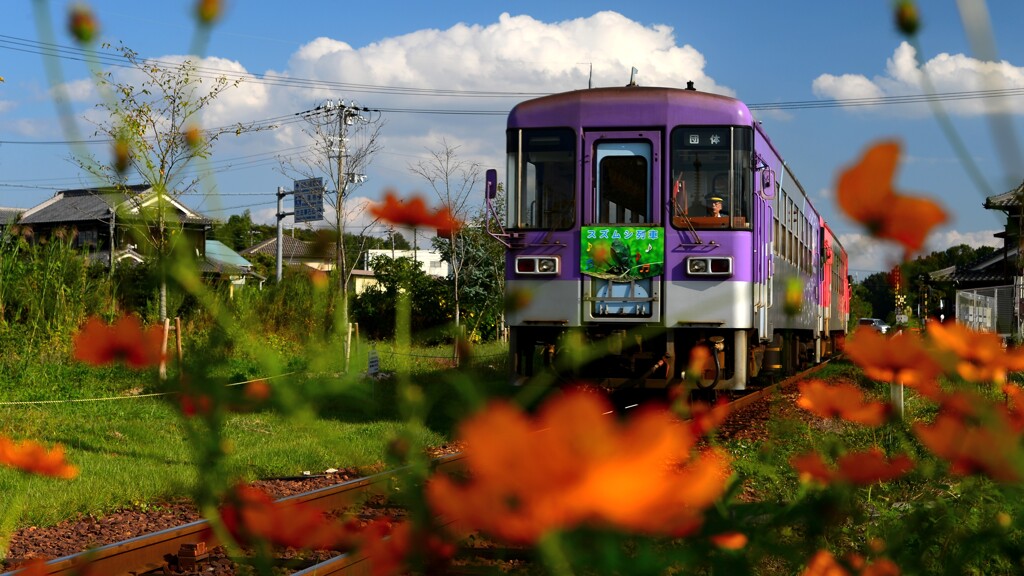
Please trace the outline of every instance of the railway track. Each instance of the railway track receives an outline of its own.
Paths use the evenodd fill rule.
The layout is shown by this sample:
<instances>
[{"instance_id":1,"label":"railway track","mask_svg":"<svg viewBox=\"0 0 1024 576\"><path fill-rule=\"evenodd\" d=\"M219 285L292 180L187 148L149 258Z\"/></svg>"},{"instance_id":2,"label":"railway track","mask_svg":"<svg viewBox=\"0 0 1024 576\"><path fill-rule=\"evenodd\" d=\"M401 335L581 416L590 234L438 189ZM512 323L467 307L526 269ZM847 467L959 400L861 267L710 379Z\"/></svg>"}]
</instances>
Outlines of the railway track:
<instances>
[{"instance_id":1,"label":"railway track","mask_svg":"<svg viewBox=\"0 0 1024 576\"><path fill-rule=\"evenodd\" d=\"M189 556L197 551L201 554L219 545L205 519L107 545L84 552L48 561L41 573L50 576L71 576L82 573L83 567L88 566L88 574L108 576L136 576L149 573L196 573L168 571L168 559L175 560L181 565L181 555ZM394 478L404 472L401 468L384 472L280 499L281 502L293 502L313 505L325 511L341 510L368 499L372 496L386 495ZM357 553L338 555L293 573L293 576L332 575L344 576L370 574L370 569L365 558ZM781 389L809 376L823 367L824 363L774 384L731 399L730 404L733 412L741 410ZM461 469L464 464L462 453L456 453L433 459L432 465L435 470L450 473ZM17 569L0 576L17 576Z\"/></svg>"}]
</instances>

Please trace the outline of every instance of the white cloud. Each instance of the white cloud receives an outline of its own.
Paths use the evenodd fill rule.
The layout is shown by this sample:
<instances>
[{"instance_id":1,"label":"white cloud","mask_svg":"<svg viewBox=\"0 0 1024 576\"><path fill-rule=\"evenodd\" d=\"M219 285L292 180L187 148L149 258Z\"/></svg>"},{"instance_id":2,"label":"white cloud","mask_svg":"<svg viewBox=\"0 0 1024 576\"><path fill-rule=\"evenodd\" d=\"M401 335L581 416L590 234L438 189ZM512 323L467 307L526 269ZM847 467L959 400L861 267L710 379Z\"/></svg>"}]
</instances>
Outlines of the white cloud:
<instances>
[{"instance_id":1,"label":"white cloud","mask_svg":"<svg viewBox=\"0 0 1024 576\"><path fill-rule=\"evenodd\" d=\"M876 272L885 271L900 263L902 256L902 247L890 242L883 242L859 233L839 234L839 239L849 257L849 268L858 280ZM935 252L941 252L958 245L964 244L977 248L983 246L1002 247L1002 240L993 236L1001 230L987 230L968 232L962 232L954 230L936 232L930 235L920 255L925 255Z\"/></svg>"},{"instance_id":2,"label":"white cloud","mask_svg":"<svg viewBox=\"0 0 1024 576\"><path fill-rule=\"evenodd\" d=\"M75 80L62 84L51 90L51 96L58 95L62 95L72 102L88 102L94 100L97 96L96 81L90 78Z\"/></svg>"},{"instance_id":3,"label":"white cloud","mask_svg":"<svg viewBox=\"0 0 1024 576\"><path fill-rule=\"evenodd\" d=\"M376 195L390 185L403 194L423 190L425 183L416 181L406 167L439 146L442 139L459 148L459 158L491 167L503 166L505 113L520 101L536 95L587 88L592 64L594 86L623 86L629 81L631 67L637 67L640 85L685 87L691 79L700 90L734 96L734 92L705 74L705 58L694 46L678 45L672 27L660 25L644 26L615 12L605 11L587 17L548 23L529 16L503 14L491 24L457 24L445 30L427 29L385 39L357 48L337 39L322 37L305 44L291 55L286 70L261 72L265 75L293 80L269 84L251 80L226 93L207 117L225 123L230 109L241 119L288 117L329 100L356 100L360 106L384 109L479 111L498 112L491 116L386 112L380 143L385 147L369 170L371 180L357 193ZM262 145L284 150L309 143L301 122L275 129L272 138L261 138ZM238 154L251 154L261 151L249 146ZM318 85L298 85L299 80L316 80ZM519 94L512 96L481 95L496 92ZM222 140L233 154L235 144ZM461 98L444 91L461 91Z\"/></svg>"},{"instance_id":4,"label":"white cloud","mask_svg":"<svg viewBox=\"0 0 1024 576\"><path fill-rule=\"evenodd\" d=\"M923 69L937 94L1015 89L1024 89L1024 67L1016 66L1005 60L997 62L980 60L961 54L940 53L918 67L915 49L904 40L887 61L884 73L869 78L860 74L822 74L812 82L812 89L818 97L840 100L866 98L917 96L925 94L922 78ZM944 100L942 106L950 113L967 116L995 113L1024 114L1024 100L1018 97L1003 98L980 98ZM851 110L901 114L915 113L920 114L929 113L929 106L924 103L887 107L856 107Z\"/></svg>"},{"instance_id":5,"label":"white cloud","mask_svg":"<svg viewBox=\"0 0 1024 576\"><path fill-rule=\"evenodd\" d=\"M356 48L339 39L323 37L308 42L292 53L284 70L247 70L242 62L209 56L196 63L202 70L218 69L230 78L251 73L257 75L222 93L203 113L203 126L224 126L266 119L279 119L280 128L266 132L219 139L210 162L220 165L231 164L230 171L260 168L267 175L254 184L221 186L225 194L266 192L271 198L277 186L287 185L294 176L276 168L275 155L300 155L310 140L296 114L329 100L357 100L360 106L391 111L383 113L385 124L379 142L384 147L367 171L370 180L352 195L377 198L387 186L401 193L430 192L407 168L443 141L459 148L460 159L495 168L504 166L504 132L507 112L518 102L538 95L586 88L591 80L594 87L626 85L633 66L638 69L637 81L640 85L683 87L692 80L699 90L733 96L735 92L707 75L704 55L694 47L678 42L672 26L645 25L608 10L591 16L547 23L526 15L502 14L496 21L480 24L459 23L448 28L419 30ZM487 112L492 114L433 114L396 112L400 109ZM143 81L136 69L113 69L117 80ZM180 55L162 55L152 59L177 64L186 58ZM79 117L102 121L102 111L94 109ZM272 208L265 219L272 222Z\"/></svg>"},{"instance_id":6,"label":"white cloud","mask_svg":"<svg viewBox=\"0 0 1024 576\"><path fill-rule=\"evenodd\" d=\"M497 23L482 25L457 24L446 30L427 29L385 39L355 50L345 42L320 37L299 49L289 61L289 74L298 77L382 86L491 91L553 92L586 87L592 63L595 86L626 85L632 66L639 69L638 81L645 85L665 85L682 87L692 79L701 90L732 93L704 75L705 58L691 46L677 46L671 27L658 25L646 27L615 12L605 11L592 16L547 24L526 15L514 16L502 14ZM337 97L336 93L325 93L321 97Z\"/></svg>"}]
</instances>

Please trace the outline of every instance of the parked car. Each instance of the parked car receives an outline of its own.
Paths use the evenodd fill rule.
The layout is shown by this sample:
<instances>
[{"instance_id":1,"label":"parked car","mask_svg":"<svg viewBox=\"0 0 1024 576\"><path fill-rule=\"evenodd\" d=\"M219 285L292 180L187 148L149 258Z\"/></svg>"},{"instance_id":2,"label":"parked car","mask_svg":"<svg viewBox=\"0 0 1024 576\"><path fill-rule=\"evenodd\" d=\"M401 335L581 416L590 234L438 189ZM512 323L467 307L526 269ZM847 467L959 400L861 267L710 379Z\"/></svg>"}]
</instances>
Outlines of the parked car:
<instances>
[{"instance_id":1,"label":"parked car","mask_svg":"<svg viewBox=\"0 0 1024 576\"><path fill-rule=\"evenodd\" d=\"M890 326L881 320L874 318L860 318L858 322L859 325L869 326L882 334L887 334L890 329Z\"/></svg>"}]
</instances>

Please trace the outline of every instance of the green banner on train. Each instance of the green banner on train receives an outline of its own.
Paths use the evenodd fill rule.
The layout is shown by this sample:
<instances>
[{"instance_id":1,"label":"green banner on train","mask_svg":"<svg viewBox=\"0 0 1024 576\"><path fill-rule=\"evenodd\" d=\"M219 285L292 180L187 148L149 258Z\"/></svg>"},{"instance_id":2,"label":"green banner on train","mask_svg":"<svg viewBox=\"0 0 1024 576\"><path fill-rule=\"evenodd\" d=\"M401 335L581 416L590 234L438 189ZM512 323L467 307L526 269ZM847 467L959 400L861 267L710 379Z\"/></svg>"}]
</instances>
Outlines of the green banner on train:
<instances>
[{"instance_id":1,"label":"green banner on train","mask_svg":"<svg viewBox=\"0 0 1024 576\"><path fill-rule=\"evenodd\" d=\"M581 250L580 269L581 273L605 279L633 280L647 278L662 274L664 269L664 227L612 226L584 226L581 230Z\"/></svg>"}]
</instances>

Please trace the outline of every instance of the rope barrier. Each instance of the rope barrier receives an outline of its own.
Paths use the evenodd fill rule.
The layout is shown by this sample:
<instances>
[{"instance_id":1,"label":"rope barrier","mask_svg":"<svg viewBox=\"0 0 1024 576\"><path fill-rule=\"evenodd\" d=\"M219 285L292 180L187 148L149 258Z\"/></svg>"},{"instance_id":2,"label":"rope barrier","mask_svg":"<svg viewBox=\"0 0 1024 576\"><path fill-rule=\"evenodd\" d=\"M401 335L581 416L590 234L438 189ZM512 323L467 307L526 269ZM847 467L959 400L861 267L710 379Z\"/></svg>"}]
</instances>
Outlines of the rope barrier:
<instances>
[{"instance_id":1,"label":"rope barrier","mask_svg":"<svg viewBox=\"0 0 1024 576\"><path fill-rule=\"evenodd\" d=\"M146 398L164 396L178 392L159 392L155 393L121 396L93 398L53 400L19 401L0 401L0 407L8 406L63 404L111 401ZM299 373L298 370L274 376L264 377L226 384L225 387L239 386L261 380L269 380ZM452 356L437 356L406 354L389 351L388 356L403 356L419 358L450 360ZM474 359L496 358L506 356L500 353L483 356L474 356Z\"/></svg>"},{"instance_id":2,"label":"rope barrier","mask_svg":"<svg viewBox=\"0 0 1024 576\"><path fill-rule=\"evenodd\" d=\"M53 400L21 401L0 401L0 406L37 405L94 402L121 400L165 396L172 394L176 394L179 392L161 392L155 393L110 397L75 399ZM261 380L269 380L286 376L297 374L297 371L287 373L226 384L225 387L229 387L242 385Z\"/></svg>"}]
</instances>

